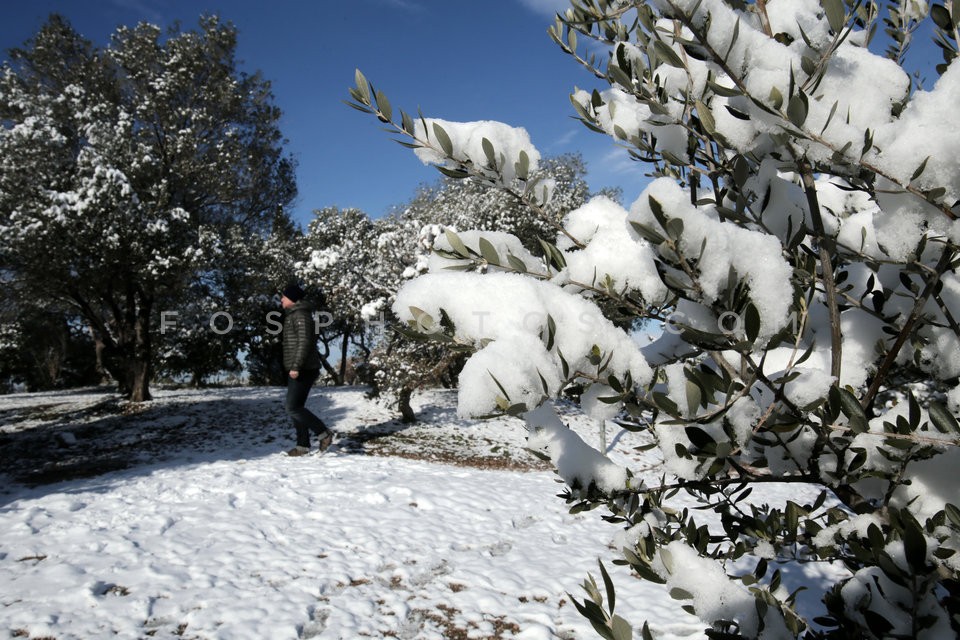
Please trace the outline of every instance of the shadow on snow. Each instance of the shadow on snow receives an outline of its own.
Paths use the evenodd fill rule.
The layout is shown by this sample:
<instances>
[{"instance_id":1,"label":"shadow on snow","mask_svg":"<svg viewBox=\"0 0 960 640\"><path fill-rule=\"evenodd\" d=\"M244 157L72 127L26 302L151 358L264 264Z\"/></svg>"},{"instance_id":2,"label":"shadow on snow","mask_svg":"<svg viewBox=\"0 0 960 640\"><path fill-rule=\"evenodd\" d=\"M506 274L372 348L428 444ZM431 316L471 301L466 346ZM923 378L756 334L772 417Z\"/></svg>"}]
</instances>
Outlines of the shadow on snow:
<instances>
[{"instance_id":1,"label":"shadow on snow","mask_svg":"<svg viewBox=\"0 0 960 640\"><path fill-rule=\"evenodd\" d=\"M68 402L44 402L46 396L38 393L29 405L5 406L0 396L0 426L8 427L0 435L0 466L8 481L0 489L0 506L43 488L53 492L71 489L63 485L117 471L149 474L159 468L218 461L249 459L281 454L294 444L294 429L284 409L284 387L243 388L232 389L180 390L158 391L156 400L135 406L118 395L96 390L85 393L94 398L76 408ZM333 449L345 454L365 454L370 441L392 435L411 426L390 419L341 433ZM349 406L337 406L337 394L357 393L357 388L315 387L306 405L334 429L349 412ZM84 392L78 392L67 394L72 399L83 398ZM18 423L35 422L17 429Z\"/></svg>"}]
</instances>

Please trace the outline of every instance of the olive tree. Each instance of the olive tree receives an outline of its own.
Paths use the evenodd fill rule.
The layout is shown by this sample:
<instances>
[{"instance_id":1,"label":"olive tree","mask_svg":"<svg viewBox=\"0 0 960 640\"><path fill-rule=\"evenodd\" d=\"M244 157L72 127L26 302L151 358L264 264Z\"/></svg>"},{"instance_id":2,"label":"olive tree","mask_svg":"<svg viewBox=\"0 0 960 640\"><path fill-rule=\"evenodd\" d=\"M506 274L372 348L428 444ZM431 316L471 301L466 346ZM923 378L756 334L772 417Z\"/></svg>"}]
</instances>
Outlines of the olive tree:
<instances>
[{"instance_id":1,"label":"olive tree","mask_svg":"<svg viewBox=\"0 0 960 640\"><path fill-rule=\"evenodd\" d=\"M620 559L642 579L661 584L717 638L944 638L958 635L960 519L956 483L960 358L960 279L957 275L960 134L953 116L960 85L956 56L960 7L915 1L884 3L856 0L574 0L549 32L561 49L608 86L571 95L577 118L650 164L653 180L628 210L600 197L569 213L543 256L532 255L513 239L473 232L445 235L430 273L411 280L398 294L393 310L410 328L472 350L460 378L459 412L468 416L503 411L525 418L530 446L555 462L575 510L606 507L606 519L630 531ZM419 156L445 173L512 193L542 217L551 189L529 178L539 154L524 132L500 123L463 123L398 113L358 71L352 103L391 127ZM622 423L645 433L663 460L663 476L653 477L616 466L569 433L550 404L574 384L593 405L619 412ZM588 599L576 605L604 638L630 638L634 627L615 611L614 586L603 570L604 590L587 580ZM904 71L908 46L924 20L931 21L944 60L927 88ZM830 567L818 610L801 610L780 568L809 562ZM662 336L643 349L603 312L611 309L664 323ZM764 486L795 487L795 498L774 502L749 497ZM884 27L887 44L872 39Z\"/></svg>"}]
</instances>

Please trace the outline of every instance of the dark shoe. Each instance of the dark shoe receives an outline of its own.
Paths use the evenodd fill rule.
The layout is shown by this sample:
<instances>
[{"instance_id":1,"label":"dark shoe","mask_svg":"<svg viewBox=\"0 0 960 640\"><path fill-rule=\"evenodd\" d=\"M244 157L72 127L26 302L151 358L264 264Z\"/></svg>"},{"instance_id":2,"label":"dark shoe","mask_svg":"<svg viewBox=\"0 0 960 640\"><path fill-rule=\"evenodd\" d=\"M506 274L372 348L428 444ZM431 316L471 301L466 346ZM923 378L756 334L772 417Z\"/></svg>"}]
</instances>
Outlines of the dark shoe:
<instances>
[{"instance_id":1,"label":"dark shoe","mask_svg":"<svg viewBox=\"0 0 960 640\"><path fill-rule=\"evenodd\" d=\"M296 446L288 451L287 452L287 456L302 456L308 454L310 451L309 447Z\"/></svg>"},{"instance_id":2,"label":"dark shoe","mask_svg":"<svg viewBox=\"0 0 960 640\"><path fill-rule=\"evenodd\" d=\"M328 428L320 438L318 448L319 452L324 452L331 446L334 435Z\"/></svg>"}]
</instances>

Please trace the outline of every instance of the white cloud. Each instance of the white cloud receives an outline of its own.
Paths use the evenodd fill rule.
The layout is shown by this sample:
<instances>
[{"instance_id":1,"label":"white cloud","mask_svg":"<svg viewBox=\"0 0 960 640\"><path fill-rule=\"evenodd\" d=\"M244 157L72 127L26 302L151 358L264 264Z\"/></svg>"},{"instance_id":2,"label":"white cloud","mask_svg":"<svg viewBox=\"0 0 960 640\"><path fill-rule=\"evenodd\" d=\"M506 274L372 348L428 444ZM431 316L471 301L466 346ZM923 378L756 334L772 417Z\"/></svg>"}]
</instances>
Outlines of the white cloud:
<instances>
[{"instance_id":1,"label":"white cloud","mask_svg":"<svg viewBox=\"0 0 960 640\"><path fill-rule=\"evenodd\" d=\"M599 162L609 173L623 175L638 176L642 176L645 170L649 170L649 166L635 160L623 149L619 147L615 147L605 154L605 155Z\"/></svg>"},{"instance_id":2,"label":"white cloud","mask_svg":"<svg viewBox=\"0 0 960 640\"><path fill-rule=\"evenodd\" d=\"M563 13L571 6L569 0L520 0L520 4L534 12L552 18L558 13Z\"/></svg>"},{"instance_id":3,"label":"white cloud","mask_svg":"<svg viewBox=\"0 0 960 640\"><path fill-rule=\"evenodd\" d=\"M555 150L565 150L567 146L571 144L574 139L577 138L581 130L580 128L571 128L551 142L550 149Z\"/></svg>"},{"instance_id":4,"label":"white cloud","mask_svg":"<svg viewBox=\"0 0 960 640\"><path fill-rule=\"evenodd\" d=\"M111 0L110 4L122 11L128 11L137 15L138 19L147 21L156 24L164 24L166 21L162 12L151 5L151 3L140 0Z\"/></svg>"},{"instance_id":5,"label":"white cloud","mask_svg":"<svg viewBox=\"0 0 960 640\"><path fill-rule=\"evenodd\" d=\"M400 10L410 12L420 12L424 11L424 6L417 2L409 0L383 0L384 4L385 4Z\"/></svg>"},{"instance_id":6,"label":"white cloud","mask_svg":"<svg viewBox=\"0 0 960 640\"><path fill-rule=\"evenodd\" d=\"M588 170L587 181L593 191L609 186L619 186L623 191L623 204L628 207L635 200L650 181L644 174L651 170L651 165L633 160L625 149L616 146L607 150L592 149L584 155Z\"/></svg>"}]
</instances>

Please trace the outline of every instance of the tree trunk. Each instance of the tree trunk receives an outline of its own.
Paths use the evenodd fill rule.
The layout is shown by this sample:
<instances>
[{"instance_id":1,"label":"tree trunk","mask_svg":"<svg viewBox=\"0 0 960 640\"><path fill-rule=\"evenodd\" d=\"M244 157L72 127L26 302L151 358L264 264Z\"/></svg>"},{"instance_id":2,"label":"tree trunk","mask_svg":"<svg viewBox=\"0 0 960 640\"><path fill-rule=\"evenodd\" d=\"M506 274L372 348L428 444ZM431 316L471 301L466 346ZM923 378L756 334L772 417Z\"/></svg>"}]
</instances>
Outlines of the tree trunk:
<instances>
[{"instance_id":1,"label":"tree trunk","mask_svg":"<svg viewBox=\"0 0 960 640\"><path fill-rule=\"evenodd\" d=\"M140 306L135 320L132 370L133 384L130 400L134 402L141 402L153 399L148 388L152 377L152 338L149 325L152 306L149 302L143 301Z\"/></svg>"},{"instance_id":2,"label":"tree trunk","mask_svg":"<svg viewBox=\"0 0 960 640\"><path fill-rule=\"evenodd\" d=\"M342 386L342 381L339 377L339 372L329 364L328 360L325 358L321 358L321 364L323 368L330 376L333 380L335 386Z\"/></svg>"},{"instance_id":3,"label":"tree trunk","mask_svg":"<svg viewBox=\"0 0 960 640\"><path fill-rule=\"evenodd\" d=\"M100 377L100 384L106 384L111 378L110 374L105 365L104 353L106 346L101 336L94 326L88 322L87 327L89 333L94 343L95 359L95 370Z\"/></svg>"},{"instance_id":4,"label":"tree trunk","mask_svg":"<svg viewBox=\"0 0 960 640\"><path fill-rule=\"evenodd\" d=\"M341 355L339 367L339 375L337 384L340 386L345 385L347 364L347 357L349 342L351 335L350 329L348 329L344 331L341 347Z\"/></svg>"},{"instance_id":5,"label":"tree trunk","mask_svg":"<svg viewBox=\"0 0 960 640\"><path fill-rule=\"evenodd\" d=\"M101 318L91 318L98 352L104 369L111 375L118 385L118 391L134 403L151 400L149 385L152 375L152 343L149 327L149 317L153 306L148 302L143 302L136 313L128 314L114 313L116 339L112 337L106 330Z\"/></svg>"},{"instance_id":6,"label":"tree trunk","mask_svg":"<svg viewBox=\"0 0 960 640\"><path fill-rule=\"evenodd\" d=\"M413 389L405 387L399 391L398 398L399 410L401 414L401 419L403 423L414 423L418 421L415 413L410 404Z\"/></svg>"},{"instance_id":7,"label":"tree trunk","mask_svg":"<svg viewBox=\"0 0 960 640\"><path fill-rule=\"evenodd\" d=\"M340 386L343 384L342 379L335 368L329 362L330 349L327 340L321 338L321 341L324 347L324 352L320 354L321 367L328 373L336 386Z\"/></svg>"},{"instance_id":8,"label":"tree trunk","mask_svg":"<svg viewBox=\"0 0 960 640\"><path fill-rule=\"evenodd\" d=\"M366 361L370 359L371 353L371 349L367 346L365 334L361 331L358 342L355 342L355 346L359 347L363 353L363 360Z\"/></svg>"},{"instance_id":9,"label":"tree trunk","mask_svg":"<svg viewBox=\"0 0 960 640\"><path fill-rule=\"evenodd\" d=\"M141 402L148 401L152 399L149 389L149 385L151 376L151 369L149 361L144 362L141 358L135 358L131 365L131 370L132 388L128 399L133 402Z\"/></svg>"}]
</instances>

